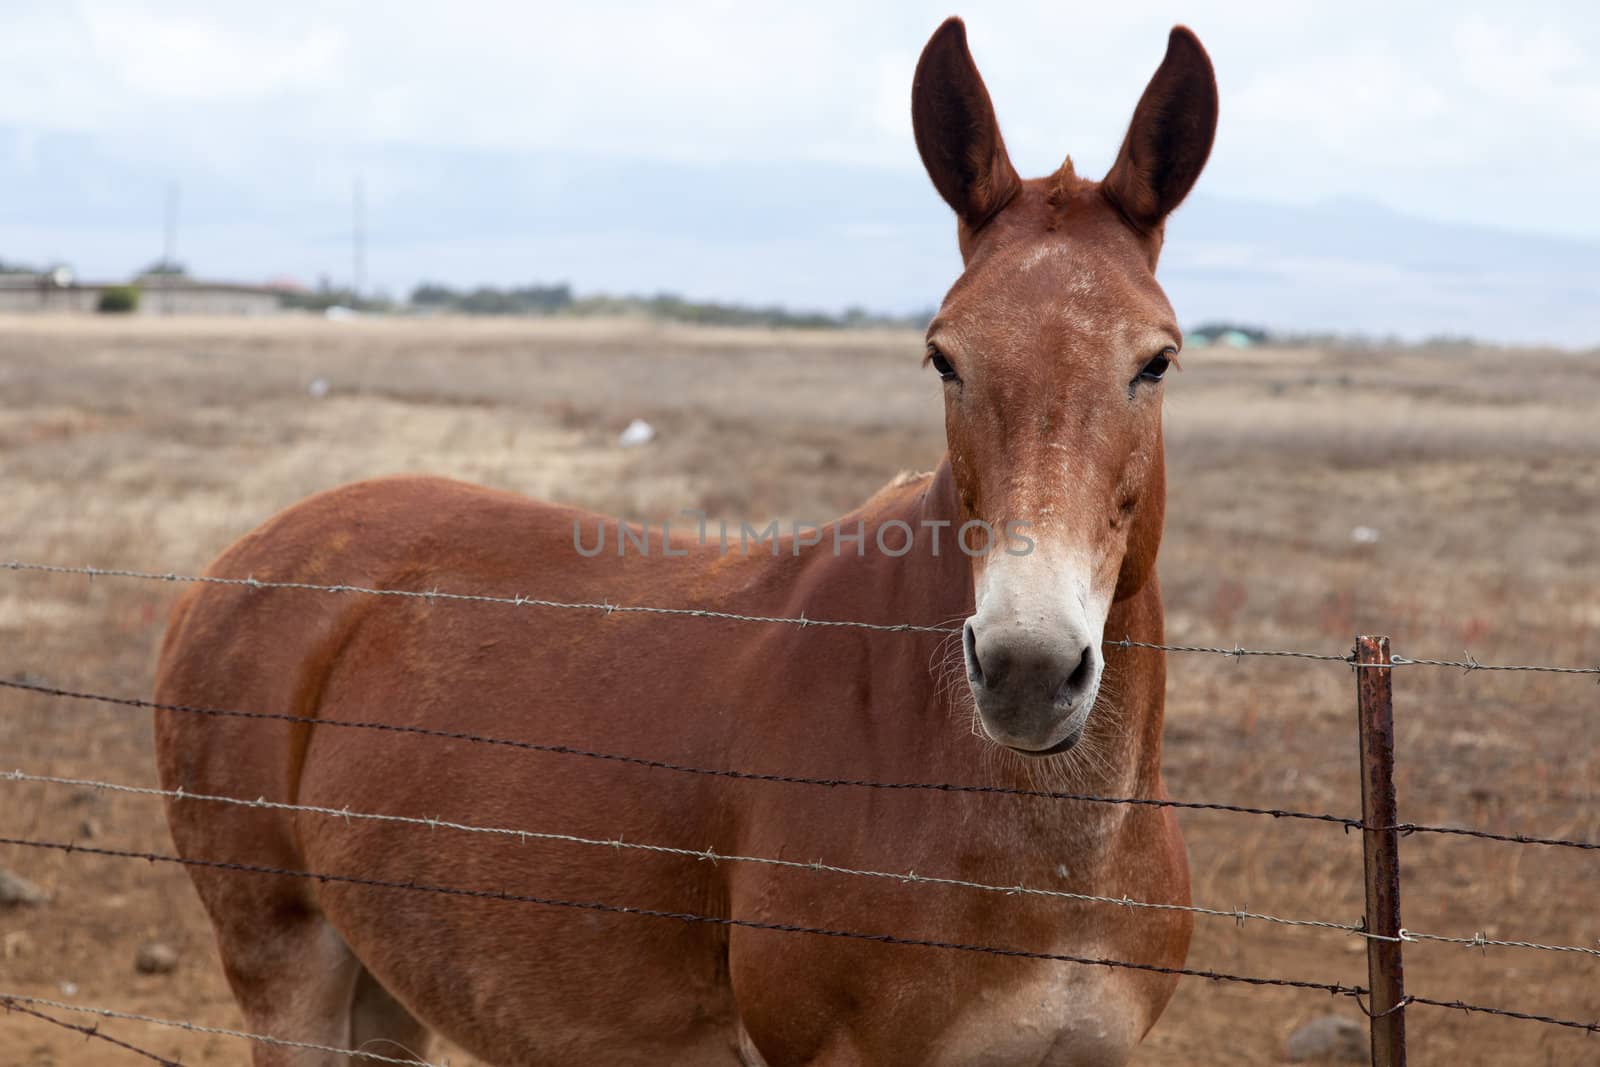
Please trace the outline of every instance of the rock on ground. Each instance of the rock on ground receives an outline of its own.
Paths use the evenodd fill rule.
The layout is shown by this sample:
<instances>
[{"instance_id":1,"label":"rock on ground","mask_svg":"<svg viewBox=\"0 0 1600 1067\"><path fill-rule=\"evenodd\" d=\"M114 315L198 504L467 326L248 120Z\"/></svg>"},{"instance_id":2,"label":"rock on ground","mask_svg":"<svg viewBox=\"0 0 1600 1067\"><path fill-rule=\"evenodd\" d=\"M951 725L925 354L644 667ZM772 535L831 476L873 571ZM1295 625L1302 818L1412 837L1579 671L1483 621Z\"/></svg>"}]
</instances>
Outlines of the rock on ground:
<instances>
[{"instance_id":1,"label":"rock on ground","mask_svg":"<svg viewBox=\"0 0 1600 1067\"><path fill-rule=\"evenodd\" d=\"M1324 1015L1311 1020L1297 1028L1288 1038L1286 1051L1288 1060L1295 1063L1312 1062L1369 1063L1370 1041L1366 1027L1353 1020L1338 1015Z\"/></svg>"},{"instance_id":2,"label":"rock on ground","mask_svg":"<svg viewBox=\"0 0 1600 1067\"><path fill-rule=\"evenodd\" d=\"M21 906L37 906L46 903L49 898L47 893L22 877L4 869L0 869L0 908L9 908Z\"/></svg>"},{"instance_id":3,"label":"rock on ground","mask_svg":"<svg viewBox=\"0 0 1600 1067\"><path fill-rule=\"evenodd\" d=\"M179 956L177 951L169 945L158 942L148 942L138 949L135 959L135 967L142 974L167 974L173 972L177 967Z\"/></svg>"}]
</instances>

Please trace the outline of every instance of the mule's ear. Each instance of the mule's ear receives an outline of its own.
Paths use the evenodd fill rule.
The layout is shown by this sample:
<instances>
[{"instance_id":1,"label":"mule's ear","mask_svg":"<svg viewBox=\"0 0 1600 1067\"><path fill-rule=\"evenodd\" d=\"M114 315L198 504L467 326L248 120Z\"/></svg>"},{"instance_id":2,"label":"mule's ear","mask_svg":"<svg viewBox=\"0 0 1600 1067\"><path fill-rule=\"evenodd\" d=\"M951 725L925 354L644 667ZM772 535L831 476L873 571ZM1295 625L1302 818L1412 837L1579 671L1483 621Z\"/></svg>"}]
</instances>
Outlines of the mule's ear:
<instances>
[{"instance_id":1,"label":"mule's ear","mask_svg":"<svg viewBox=\"0 0 1600 1067\"><path fill-rule=\"evenodd\" d=\"M987 90L969 52L963 21L953 17L945 21L926 44L915 72L912 94L912 115L916 144L929 175L940 194L971 230L979 228L1005 206L1021 188L1020 178L1008 158Z\"/></svg>"},{"instance_id":2,"label":"mule's ear","mask_svg":"<svg viewBox=\"0 0 1600 1067\"><path fill-rule=\"evenodd\" d=\"M1165 57L1139 101L1117 159L1103 181L1102 188L1135 227L1145 232L1154 231L1188 194L1204 166L1212 147L1218 115L1218 100L1214 73L1209 58L1193 32L1179 25L1171 31Z\"/></svg>"}]
</instances>

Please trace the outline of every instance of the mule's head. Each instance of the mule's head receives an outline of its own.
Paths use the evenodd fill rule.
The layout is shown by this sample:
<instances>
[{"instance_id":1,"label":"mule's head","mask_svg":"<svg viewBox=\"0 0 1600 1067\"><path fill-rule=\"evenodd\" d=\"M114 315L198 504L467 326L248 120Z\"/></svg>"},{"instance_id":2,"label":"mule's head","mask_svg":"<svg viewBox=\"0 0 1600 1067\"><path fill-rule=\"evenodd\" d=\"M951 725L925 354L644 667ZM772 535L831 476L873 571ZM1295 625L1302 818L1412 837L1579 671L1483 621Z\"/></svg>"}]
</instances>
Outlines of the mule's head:
<instances>
[{"instance_id":1,"label":"mule's head","mask_svg":"<svg viewBox=\"0 0 1600 1067\"><path fill-rule=\"evenodd\" d=\"M1068 161L1048 178L1023 181L1009 160L986 89L970 55L962 22L952 18L937 31L922 53L913 88L913 119L918 148L933 183L956 213L964 269L928 330L927 363L943 380L947 441L963 522L982 522L998 533L992 551L973 559L976 611L963 628L966 669L983 728L992 739L1019 752L1041 756L1067 750L1081 737L1100 688L1104 662L1100 646L1111 604L1140 591L1152 573L1165 510L1160 398L1164 373L1176 363L1182 335L1154 274L1165 219L1189 191L1209 155L1218 111L1215 81L1208 58L1194 35L1182 26L1171 31L1165 58L1141 98L1116 161L1102 182L1079 178ZM985 535L974 526L968 545Z\"/></svg>"}]
</instances>

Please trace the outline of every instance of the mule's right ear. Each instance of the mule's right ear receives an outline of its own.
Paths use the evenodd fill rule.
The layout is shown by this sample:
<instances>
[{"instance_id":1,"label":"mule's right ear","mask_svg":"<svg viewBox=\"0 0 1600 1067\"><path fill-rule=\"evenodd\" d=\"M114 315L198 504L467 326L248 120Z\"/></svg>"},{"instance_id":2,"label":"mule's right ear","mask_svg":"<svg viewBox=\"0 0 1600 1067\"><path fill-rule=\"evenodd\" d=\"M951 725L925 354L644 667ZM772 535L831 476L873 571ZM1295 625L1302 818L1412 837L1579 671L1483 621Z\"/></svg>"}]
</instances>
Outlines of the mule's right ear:
<instances>
[{"instance_id":1,"label":"mule's right ear","mask_svg":"<svg viewBox=\"0 0 1600 1067\"><path fill-rule=\"evenodd\" d=\"M987 90L969 52L963 21L953 16L942 24L926 45L915 72L912 94L912 117L917 148L936 189L969 228L975 231L1002 209L1022 187L1020 178L1008 158Z\"/></svg>"}]
</instances>

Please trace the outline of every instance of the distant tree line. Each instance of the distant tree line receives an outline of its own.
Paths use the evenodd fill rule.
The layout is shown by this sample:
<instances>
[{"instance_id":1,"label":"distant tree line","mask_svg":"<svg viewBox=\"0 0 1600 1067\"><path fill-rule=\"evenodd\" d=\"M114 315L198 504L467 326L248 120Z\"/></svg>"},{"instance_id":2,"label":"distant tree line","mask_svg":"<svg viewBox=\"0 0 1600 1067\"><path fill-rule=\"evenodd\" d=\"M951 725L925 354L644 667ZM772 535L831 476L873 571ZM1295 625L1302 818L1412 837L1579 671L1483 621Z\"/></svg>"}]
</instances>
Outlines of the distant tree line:
<instances>
[{"instance_id":1,"label":"distant tree line","mask_svg":"<svg viewBox=\"0 0 1600 1067\"><path fill-rule=\"evenodd\" d=\"M457 290L437 283L423 283L413 290L409 301L416 309L446 311L468 314L551 314L571 309L576 302L568 284L534 285L505 289L482 286L469 290Z\"/></svg>"},{"instance_id":2,"label":"distant tree line","mask_svg":"<svg viewBox=\"0 0 1600 1067\"><path fill-rule=\"evenodd\" d=\"M285 290L280 293L281 306L289 309L322 312L335 307L342 307L356 311L378 313L399 311L392 301L382 296L361 296L349 287L335 286L325 280L314 290Z\"/></svg>"},{"instance_id":3,"label":"distant tree line","mask_svg":"<svg viewBox=\"0 0 1600 1067\"><path fill-rule=\"evenodd\" d=\"M569 284L533 285L504 289L484 286L458 290L439 283L424 283L411 292L410 305L416 311L490 315L556 315L580 317L634 316L711 325L735 325L792 328L828 328L912 325L919 328L932 318L932 311L906 316L882 315L854 307L839 313L794 310L779 306L751 306L729 303L694 301L672 293L660 293L650 296L575 295Z\"/></svg>"}]
</instances>

